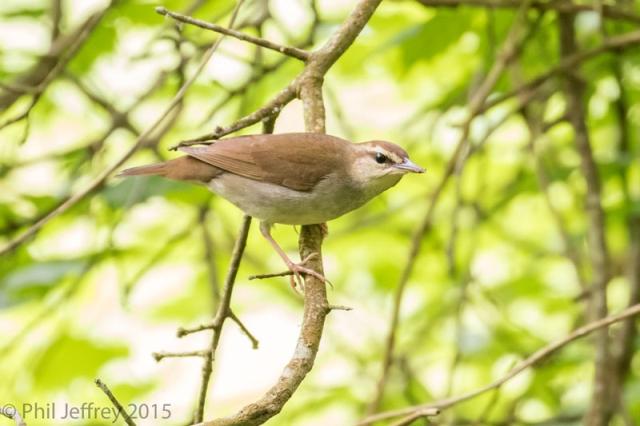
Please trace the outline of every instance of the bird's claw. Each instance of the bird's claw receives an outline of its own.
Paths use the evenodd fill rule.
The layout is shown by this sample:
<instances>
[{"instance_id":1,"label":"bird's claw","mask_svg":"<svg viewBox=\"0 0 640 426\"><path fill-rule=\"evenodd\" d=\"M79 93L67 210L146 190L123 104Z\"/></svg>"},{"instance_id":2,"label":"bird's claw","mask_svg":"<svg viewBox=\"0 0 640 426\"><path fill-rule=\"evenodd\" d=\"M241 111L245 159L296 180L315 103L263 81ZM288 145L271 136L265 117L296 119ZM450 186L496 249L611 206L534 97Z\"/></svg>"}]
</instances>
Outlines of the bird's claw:
<instances>
[{"instance_id":1,"label":"bird's claw","mask_svg":"<svg viewBox=\"0 0 640 426\"><path fill-rule=\"evenodd\" d=\"M308 268L304 266L308 261L318 256L318 253L312 253L307 256L299 263L295 263L291 262L287 264L288 267L292 274L290 277L290 283L292 288L298 292L297 286L298 282L303 292L304 290L304 279L303 275L310 275L328 284L333 287L332 283L323 275L316 271L312 269Z\"/></svg>"}]
</instances>

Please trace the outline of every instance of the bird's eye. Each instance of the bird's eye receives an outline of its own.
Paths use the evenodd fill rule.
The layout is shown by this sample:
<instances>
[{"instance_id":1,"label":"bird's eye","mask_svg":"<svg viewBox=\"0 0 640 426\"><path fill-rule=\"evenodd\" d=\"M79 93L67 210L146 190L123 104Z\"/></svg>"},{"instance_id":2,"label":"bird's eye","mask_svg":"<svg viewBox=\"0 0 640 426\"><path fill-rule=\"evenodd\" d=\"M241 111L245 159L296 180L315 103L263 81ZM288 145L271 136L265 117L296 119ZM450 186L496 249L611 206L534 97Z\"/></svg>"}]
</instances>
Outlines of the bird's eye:
<instances>
[{"instance_id":1,"label":"bird's eye","mask_svg":"<svg viewBox=\"0 0 640 426\"><path fill-rule=\"evenodd\" d=\"M377 163L382 164L386 162L387 161L387 157L383 154L379 152L377 152L375 156L375 159Z\"/></svg>"}]
</instances>

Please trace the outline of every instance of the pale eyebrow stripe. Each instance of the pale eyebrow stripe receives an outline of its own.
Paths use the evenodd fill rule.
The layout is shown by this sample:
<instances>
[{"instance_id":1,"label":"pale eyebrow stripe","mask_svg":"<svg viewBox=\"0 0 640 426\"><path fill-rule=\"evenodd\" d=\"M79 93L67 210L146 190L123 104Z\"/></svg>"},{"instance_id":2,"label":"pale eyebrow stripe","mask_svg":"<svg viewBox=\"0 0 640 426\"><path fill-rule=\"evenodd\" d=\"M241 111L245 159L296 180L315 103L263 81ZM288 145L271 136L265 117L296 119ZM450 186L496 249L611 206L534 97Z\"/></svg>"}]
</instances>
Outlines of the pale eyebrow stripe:
<instances>
[{"instance_id":1,"label":"pale eyebrow stripe","mask_svg":"<svg viewBox=\"0 0 640 426\"><path fill-rule=\"evenodd\" d=\"M379 147L371 148L367 147L365 151L371 154L375 154L380 153L386 156L396 163L400 163L403 161L402 158L393 152L383 149L385 148Z\"/></svg>"}]
</instances>

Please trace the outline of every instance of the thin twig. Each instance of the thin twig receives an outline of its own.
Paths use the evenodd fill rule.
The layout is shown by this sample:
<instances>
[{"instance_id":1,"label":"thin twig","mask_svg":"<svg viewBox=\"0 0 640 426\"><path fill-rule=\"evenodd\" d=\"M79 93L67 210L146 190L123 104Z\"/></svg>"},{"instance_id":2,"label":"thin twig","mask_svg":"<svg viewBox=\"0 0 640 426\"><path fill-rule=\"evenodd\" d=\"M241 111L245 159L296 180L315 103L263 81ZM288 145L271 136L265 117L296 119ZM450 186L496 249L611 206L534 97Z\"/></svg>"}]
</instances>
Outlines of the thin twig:
<instances>
[{"instance_id":1,"label":"thin twig","mask_svg":"<svg viewBox=\"0 0 640 426\"><path fill-rule=\"evenodd\" d=\"M234 312L230 310L229 314L229 318L230 318L237 324L240 329L249 339L252 345L252 349L256 350L259 346L259 341L250 331L245 325L237 316Z\"/></svg>"},{"instance_id":2,"label":"thin twig","mask_svg":"<svg viewBox=\"0 0 640 426\"><path fill-rule=\"evenodd\" d=\"M211 144L221 137L237 131L262 121L273 115L277 114L291 101L295 98L296 93L293 83L280 91L270 102L261 108L226 127L218 127L211 133L192 139L183 141L169 149L176 150L181 147L199 144Z\"/></svg>"},{"instance_id":3,"label":"thin twig","mask_svg":"<svg viewBox=\"0 0 640 426\"><path fill-rule=\"evenodd\" d=\"M225 35L263 47L303 61L307 60L309 56L309 52L295 47L285 46L257 37L212 23L211 23L178 13L170 11L163 7L156 7L155 12L161 15L170 17L177 21L189 24Z\"/></svg>"},{"instance_id":4,"label":"thin twig","mask_svg":"<svg viewBox=\"0 0 640 426\"><path fill-rule=\"evenodd\" d=\"M502 95L497 96L484 104L480 112L486 111L510 98L520 95L536 88L554 77L574 68L580 64L597 56L605 52L612 51L617 51L628 48L637 46L640 42L640 30L608 38L598 47L569 55L563 57L558 64L530 81Z\"/></svg>"},{"instance_id":5,"label":"thin twig","mask_svg":"<svg viewBox=\"0 0 640 426\"><path fill-rule=\"evenodd\" d=\"M228 318L231 318L237 324L240 329L247 337L250 341L253 349L257 349L259 346L259 342L257 338L253 335L237 316L229 306ZM186 328L182 327L178 329L177 333L177 337L181 338L181 337L203 331L208 330L212 330L217 328L217 324L214 320L208 323L202 324L198 326L190 328Z\"/></svg>"},{"instance_id":6,"label":"thin twig","mask_svg":"<svg viewBox=\"0 0 640 426\"><path fill-rule=\"evenodd\" d=\"M96 379L95 383L106 395L122 417L126 424L130 426L136 426L136 424L131 418L124 408L110 390L105 383L103 383L100 379Z\"/></svg>"},{"instance_id":7,"label":"thin twig","mask_svg":"<svg viewBox=\"0 0 640 426\"><path fill-rule=\"evenodd\" d=\"M204 410L209 383L212 371L212 364L216 350L218 346L225 320L230 317L231 312L230 308L231 298L237 274L246 244L251 223L251 217L245 215L233 251L229 269L227 273L220 303L213 322L213 331L211 343L209 349L206 351L203 362L202 377L197 409L195 416L195 421L200 422L203 420ZM253 337L250 333L249 336Z\"/></svg>"},{"instance_id":8,"label":"thin twig","mask_svg":"<svg viewBox=\"0 0 640 426\"><path fill-rule=\"evenodd\" d=\"M348 306L342 305L328 305L328 309L331 311L335 310L348 311L352 311L353 309L353 308Z\"/></svg>"},{"instance_id":9,"label":"thin twig","mask_svg":"<svg viewBox=\"0 0 640 426\"><path fill-rule=\"evenodd\" d=\"M435 408L426 408L428 409L419 410L403 418L398 421L390 425L393 426L407 426L411 424L415 421L421 418L437 416L440 412L440 410Z\"/></svg>"},{"instance_id":10,"label":"thin twig","mask_svg":"<svg viewBox=\"0 0 640 426\"><path fill-rule=\"evenodd\" d=\"M241 86L227 91L224 96L214 104L206 115L204 119L203 118L198 126L203 126L214 118L215 115L226 105L235 98L249 93L254 84L262 81L265 77L281 68L289 59L288 57L283 57L274 64L266 66L260 66L258 70L254 70L252 76Z\"/></svg>"},{"instance_id":11,"label":"thin twig","mask_svg":"<svg viewBox=\"0 0 640 426\"><path fill-rule=\"evenodd\" d=\"M478 396L494 389L498 388L508 381L527 369L539 363L573 341L586 336L594 332L631 317L637 316L640 312L640 303L618 313L590 323L575 330L563 338L556 341L540 349L519 363L502 377L489 384L478 389L453 398L449 398L430 403L384 412L366 417L357 424L357 426L362 426L371 424L375 422L391 418L408 415L416 411L430 408L445 409Z\"/></svg>"},{"instance_id":12,"label":"thin twig","mask_svg":"<svg viewBox=\"0 0 640 426\"><path fill-rule=\"evenodd\" d=\"M220 299L220 292L218 278L218 273L216 264L214 244L212 237L207 228L207 221L210 210L209 202L200 208L198 221L202 234L202 240L204 251L204 260L207 267L207 271L214 304L212 305L216 307Z\"/></svg>"},{"instance_id":13,"label":"thin twig","mask_svg":"<svg viewBox=\"0 0 640 426\"><path fill-rule=\"evenodd\" d=\"M166 358L176 358L199 357L207 357L211 351L207 349L207 350L190 351L180 352L156 352L152 353L153 358L158 362L159 362Z\"/></svg>"},{"instance_id":14,"label":"thin twig","mask_svg":"<svg viewBox=\"0 0 640 426\"><path fill-rule=\"evenodd\" d=\"M247 278L250 280L263 279L278 277L290 276L293 275L293 272L289 270L285 271L284 271L276 273L271 273L259 274L251 275Z\"/></svg>"},{"instance_id":15,"label":"thin twig","mask_svg":"<svg viewBox=\"0 0 640 426\"><path fill-rule=\"evenodd\" d=\"M290 58L283 56L280 60L271 65L260 65L256 71L255 67L252 76L242 86L229 91L217 104L213 106L202 122L203 124L211 120L216 113L233 98L239 95L243 95L248 92L253 84L261 81L267 75L274 72L282 67ZM314 11L314 18L309 30L309 32L305 40L297 47L301 49L307 48L313 44L315 32L319 25L319 20L317 12L315 9L315 2L311 0L311 7ZM261 51L257 48L255 64L260 64L259 58ZM264 118L268 119L269 117Z\"/></svg>"}]
</instances>

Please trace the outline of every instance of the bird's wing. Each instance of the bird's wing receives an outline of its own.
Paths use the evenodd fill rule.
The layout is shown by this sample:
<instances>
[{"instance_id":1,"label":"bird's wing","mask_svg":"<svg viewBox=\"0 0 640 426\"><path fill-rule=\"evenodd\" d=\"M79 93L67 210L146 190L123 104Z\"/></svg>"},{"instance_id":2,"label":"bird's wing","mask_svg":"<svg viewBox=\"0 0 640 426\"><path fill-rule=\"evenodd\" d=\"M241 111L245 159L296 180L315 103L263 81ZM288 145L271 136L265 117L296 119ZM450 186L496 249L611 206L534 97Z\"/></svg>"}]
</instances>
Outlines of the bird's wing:
<instances>
[{"instance_id":1,"label":"bird's wing","mask_svg":"<svg viewBox=\"0 0 640 426\"><path fill-rule=\"evenodd\" d=\"M224 139L207 146L195 147L184 147L179 150L197 159L229 172L252 179L284 186L299 191L309 191L321 180L334 171L346 161L345 148L349 142L329 135L310 133L290 133L288 134L275 134L255 135Z\"/></svg>"}]
</instances>

